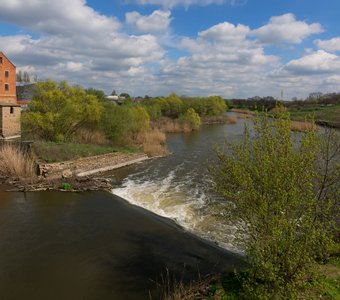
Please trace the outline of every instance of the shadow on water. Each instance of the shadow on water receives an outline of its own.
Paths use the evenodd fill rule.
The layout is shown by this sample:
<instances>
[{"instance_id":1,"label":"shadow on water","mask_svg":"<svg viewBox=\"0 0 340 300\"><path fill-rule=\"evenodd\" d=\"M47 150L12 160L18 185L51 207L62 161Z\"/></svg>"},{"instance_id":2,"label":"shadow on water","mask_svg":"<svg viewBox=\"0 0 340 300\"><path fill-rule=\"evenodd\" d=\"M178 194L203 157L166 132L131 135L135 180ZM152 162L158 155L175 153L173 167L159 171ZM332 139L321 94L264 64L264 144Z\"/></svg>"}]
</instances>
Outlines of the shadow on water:
<instances>
[{"instance_id":1,"label":"shadow on water","mask_svg":"<svg viewBox=\"0 0 340 300\"><path fill-rule=\"evenodd\" d=\"M161 217L132 205L120 198L105 192L85 193L76 194L55 192L23 193L0 193L0 299L149 299L149 290L154 300L158 299L157 284L161 282L161 275L168 270L178 278L182 278L186 281L208 273L230 270L243 267L244 263L240 257L198 238L187 232L170 220Z\"/></svg>"}]
</instances>

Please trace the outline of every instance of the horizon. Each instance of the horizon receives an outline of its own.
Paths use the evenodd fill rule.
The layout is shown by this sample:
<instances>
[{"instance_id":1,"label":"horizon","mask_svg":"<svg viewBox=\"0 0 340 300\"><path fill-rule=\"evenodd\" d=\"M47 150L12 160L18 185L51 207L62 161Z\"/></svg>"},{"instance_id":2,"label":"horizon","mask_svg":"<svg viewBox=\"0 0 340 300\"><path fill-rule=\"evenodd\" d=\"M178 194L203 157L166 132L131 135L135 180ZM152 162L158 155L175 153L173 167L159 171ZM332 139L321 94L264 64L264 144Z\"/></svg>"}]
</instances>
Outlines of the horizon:
<instances>
[{"instance_id":1,"label":"horizon","mask_svg":"<svg viewBox=\"0 0 340 300\"><path fill-rule=\"evenodd\" d=\"M330 0L321 1L312 0L290 1L286 3L273 3L269 0L184 0L125 0L117 1L91 0L87 1L79 0L37 0L31 3L19 0L14 3L0 0L0 50L17 66L16 70L38 75L39 79L66 80L70 83L103 90L108 95L114 89L118 94L126 92L133 96L164 96L176 91L177 95L198 96L219 95L224 98L249 98L254 96L279 98L283 89L286 101L294 97L305 98L312 92L332 93L339 92L340 76L340 35L338 31L340 23L337 14L340 9L340 3Z\"/></svg>"}]
</instances>

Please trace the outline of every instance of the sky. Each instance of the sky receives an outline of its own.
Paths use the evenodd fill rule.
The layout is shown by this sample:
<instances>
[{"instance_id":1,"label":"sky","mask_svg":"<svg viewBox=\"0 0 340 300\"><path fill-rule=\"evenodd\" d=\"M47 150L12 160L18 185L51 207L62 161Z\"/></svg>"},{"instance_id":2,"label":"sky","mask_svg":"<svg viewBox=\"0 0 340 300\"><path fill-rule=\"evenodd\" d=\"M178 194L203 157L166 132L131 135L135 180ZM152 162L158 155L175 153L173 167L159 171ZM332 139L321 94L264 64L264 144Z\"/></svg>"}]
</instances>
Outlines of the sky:
<instances>
[{"instance_id":1,"label":"sky","mask_svg":"<svg viewBox=\"0 0 340 300\"><path fill-rule=\"evenodd\" d=\"M113 89L119 93L126 92L133 96L163 96L175 91L178 95L195 96L219 95L225 98L246 98L254 96L272 96L280 99L282 89L286 101L293 97L306 98L310 92L340 92L340 0L139 0L0 0L0 50L17 66L17 70L26 71L32 76L37 75L39 79L66 80L70 83L104 90L108 95Z\"/></svg>"}]
</instances>

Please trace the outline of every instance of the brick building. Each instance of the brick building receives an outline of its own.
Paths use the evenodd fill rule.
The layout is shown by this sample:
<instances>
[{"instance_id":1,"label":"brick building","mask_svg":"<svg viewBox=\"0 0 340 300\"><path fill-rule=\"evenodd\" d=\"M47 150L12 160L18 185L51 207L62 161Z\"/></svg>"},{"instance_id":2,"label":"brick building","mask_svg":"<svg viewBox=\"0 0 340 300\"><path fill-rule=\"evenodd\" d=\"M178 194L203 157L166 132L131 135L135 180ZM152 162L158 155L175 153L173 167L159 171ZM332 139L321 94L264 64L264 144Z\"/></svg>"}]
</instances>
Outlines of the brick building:
<instances>
[{"instance_id":1,"label":"brick building","mask_svg":"<svg viewBox=\"0 0 340 300\"><path fill-rule=\"evenodd\" d=\"M20 105L17 104L16 91L16 68L10 60L0 51L0 139L9 139L16 138L20 137L21 133L20 120L21 110Z\"/></svg>"}]
</instances>

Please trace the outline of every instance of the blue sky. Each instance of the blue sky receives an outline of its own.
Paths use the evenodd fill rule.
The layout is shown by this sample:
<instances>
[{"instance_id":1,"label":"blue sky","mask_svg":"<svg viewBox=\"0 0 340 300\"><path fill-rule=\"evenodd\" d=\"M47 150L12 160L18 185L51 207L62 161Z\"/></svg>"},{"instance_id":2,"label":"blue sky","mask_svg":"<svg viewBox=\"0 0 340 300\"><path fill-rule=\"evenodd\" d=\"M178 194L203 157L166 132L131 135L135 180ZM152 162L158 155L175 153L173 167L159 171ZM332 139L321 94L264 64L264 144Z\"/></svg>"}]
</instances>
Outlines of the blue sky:
<instances>
[{"instance_id":1,"label":"blue sky","mask_svg":"<svg viewBox=\"0 0 340 300\"><path fill-rule=\"evenodd\" d=\"M286 100L292 97L305 97L312 92L339 92L340 80L340 22L338 16L340 1L334 0L127 0L36 0L32 1L16 0L0 0L0 49L12 60L19 70L27 71L32 75L37 74L40 79L66 80L73 84L102 89L108 93L114 89L119 92L127 92L133 95L166 95L173 91L181 95L197 96L218 95L227 98L245 98L257 95L278 97L283 89Z\"/></svg>"}]
</instances>

